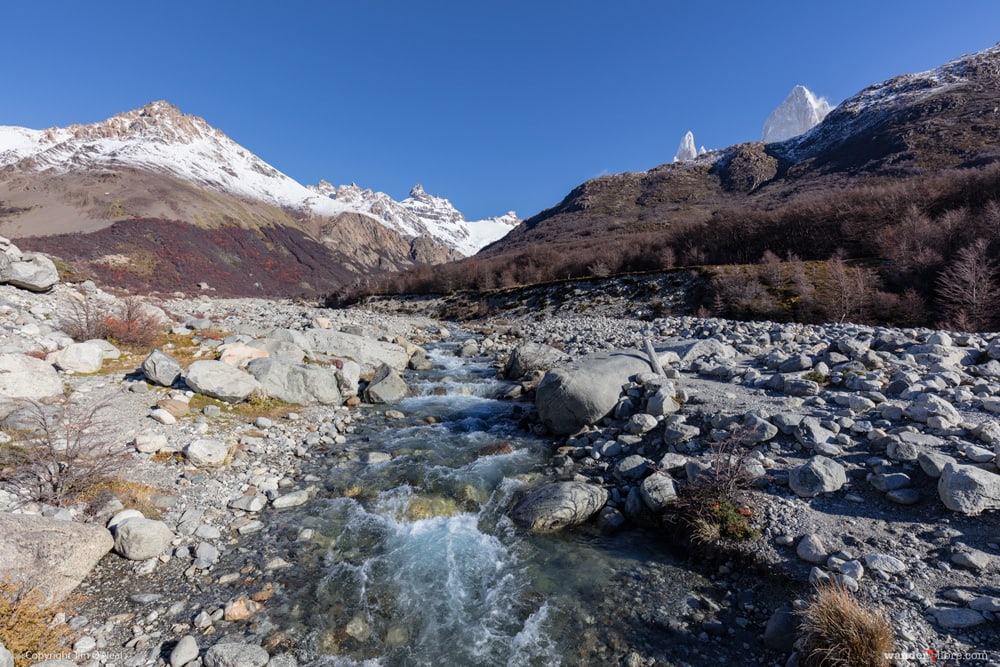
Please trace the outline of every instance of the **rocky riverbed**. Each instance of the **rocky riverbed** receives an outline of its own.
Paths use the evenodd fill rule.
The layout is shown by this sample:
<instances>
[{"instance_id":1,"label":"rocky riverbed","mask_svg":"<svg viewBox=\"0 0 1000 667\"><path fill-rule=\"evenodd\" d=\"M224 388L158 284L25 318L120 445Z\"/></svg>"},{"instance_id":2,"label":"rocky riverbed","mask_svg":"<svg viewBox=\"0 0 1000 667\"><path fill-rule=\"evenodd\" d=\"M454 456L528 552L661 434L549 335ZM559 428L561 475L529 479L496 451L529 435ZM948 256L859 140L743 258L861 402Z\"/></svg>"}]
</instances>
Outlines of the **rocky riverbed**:
<instances>
[{"instance_id":1,"label":"rocky riverbed","mask_svg":"<svg viewBox=\"0 0 1000 667\"><path fill-rule=\"evenodd\" d=\"M462 327L425 318L244 299L150 298L173 337L160 350L179 365L146 363L149 350L120 351L104 345L96 369L73 365L94 350L77 348L60 328L82 287L57 284L47 293L0 285L5 375L4 396L75 405L105 402L100 440L121 452L120 477L154 487L140 517L111 492L60 506L32 500L29 485L5 458L0 504L5 530L0 566L7 574L63 583L73 605L59 618L75 637L62 665L247 665L352 664L381 659L388 664L432 664L404 651L414 629L379 621L375 607L393 602L369 597L361 614L346 601L327 601L330 624L312 622L315 583L337 562L359 563L380 538L331 533L320 512L371 515L398 481L429 488L441 483L396 462L426 460L438 468L457 465L413 445L383 440L387 433L423 438L447 411L405 398L422 382L430 395L474 391L452 377L467 361L483 379L495 371L507 377L488 385L509 407L488 408L467 431L508 424L461 461L490 460L488 493L448 482L447 493L406 500L407 524L452 516L453 523L419 523L421 529L465 530L464 515L509 537L474 534L518 581L509 611L517 626L480 664L506 664L516 654L527 664L783 664L795 658L795 611L816 584L835 579L892 621L901 666L933 652L964 657L945 664L999 664L1000 477L996 467L1000 436L1000 340L996 336L838 325L812 326L669 317L641 321L599 314L493 318ZM719 443L735 441L746 451L740 463L753 478L748 504L759 538L690 552L678 548L662 522L678 492L710 468ZM107 555L88 558L81 551L96 538L64 531L45 544L46 558L23 560L41 542L35 520L104 530ZM23 404L5 401L6 452L19 443L26 425ZM83 297L113 305L122 299L85 284ZM654 374L643 349L650 340L665 373ZM190 378L195 362L221 374ZM249 403L230 395L242 382L250 388ZM580 591L575 605L567 603L559 588ZM544 573L542 552L560 567ZM25 666L51 656L17 656ZM548 489L540 504L529 501L537 489ZM382 483L383 469L400 477Z\"/></svg>"}]
</instances>

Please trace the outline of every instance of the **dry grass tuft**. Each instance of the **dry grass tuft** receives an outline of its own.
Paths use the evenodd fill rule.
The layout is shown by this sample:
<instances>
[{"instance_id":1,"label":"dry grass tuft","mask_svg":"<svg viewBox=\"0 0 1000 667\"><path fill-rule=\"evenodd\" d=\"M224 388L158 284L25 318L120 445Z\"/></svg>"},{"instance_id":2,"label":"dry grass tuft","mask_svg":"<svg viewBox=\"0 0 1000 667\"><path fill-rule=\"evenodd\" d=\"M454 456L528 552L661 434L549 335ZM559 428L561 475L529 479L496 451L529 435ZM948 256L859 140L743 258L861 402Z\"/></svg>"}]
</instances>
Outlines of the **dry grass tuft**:
<instances>
[{"instance_id":1,"label":"dry grass tuft","mask_svg":"<svg viewBox=\"0 0 1000 667\"><path fill-rule=\"evenodd\" d=\"M53 623L56 615L67 610L66 602L54 605L48 603L46 595L37 589L30 588L5 578L0 580L0 642L13 654L16 667L26 666L40 661L34 657L45 655L58 655L68 651L73 637L69 628L64 624Z\"/></svg>"},{"instance_id":2,"label":"dry grass tuft","mask_svg":"<svg viewBox=\"0 0 1000 667\"><path fill-rule=\"evenodd\" d=\"M164 492L155 487L139 482L116 478L99 481L83 490L76 495L76 500L86 502L91 505L98 505L101 499L117 498L126 508L139 510L146 518L159 519L162 511L153 501L153 497Z\"/></svg>"},{"instance_id":3,"label":"dry grass tuft","mask_svg":"<svg viewBox=\"0 0 1000 667\"><path fill-rule=\"evenodd\" d=\"M883 616L863 608L846 588L838 585L830 585L819 588L807 607L800 613L802 620L799 631L802 642L803 667L855 667L861 665L872 667L887 667L890 663L886 655L893 651L894 642L892 629Z\"/></svg>"}]
</instances>

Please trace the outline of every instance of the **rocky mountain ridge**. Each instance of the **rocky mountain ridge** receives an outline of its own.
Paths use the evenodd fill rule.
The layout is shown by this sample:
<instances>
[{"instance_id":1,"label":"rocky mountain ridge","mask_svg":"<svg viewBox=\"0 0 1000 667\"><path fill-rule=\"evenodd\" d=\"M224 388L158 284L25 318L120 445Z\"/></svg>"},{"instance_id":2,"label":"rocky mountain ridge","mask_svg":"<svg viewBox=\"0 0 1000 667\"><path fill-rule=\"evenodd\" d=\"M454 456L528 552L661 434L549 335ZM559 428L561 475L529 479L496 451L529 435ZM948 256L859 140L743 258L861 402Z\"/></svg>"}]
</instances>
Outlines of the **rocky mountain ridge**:
<instances>
[{"instance_id":1,"label":"rocky mountain ridge","mask_svg":"<svg viewBox=\"0 0 1000 667\"><path fill-rule=\"evenodd\" d=\"M477 221L467 221L448 199L428 194L419 183L411 189L409 196L398 202L385 193L362 188L355 184L334 186L325 180L314 186L309 186L312 191L327 197L357 213L371 216L409 239L425 236L434 238L457 250L463 256L472 255L486 245L501 238L521 221L512 210L504 215Z\"/></svg>"},{"instance_id":2,"label":"rocky mountain ridge","mask_svg":"<svg viewBox=\"0 0 1000 667\"><path fill-rule=\"evenodd\" d=\"M769 143L787 140L802 134L819 124L831 111L832 107L825 98L818 98L804 86L796 85L786 99L771 113L765 122L762 132L762 142Z\"/></svg>"}]
</instances>

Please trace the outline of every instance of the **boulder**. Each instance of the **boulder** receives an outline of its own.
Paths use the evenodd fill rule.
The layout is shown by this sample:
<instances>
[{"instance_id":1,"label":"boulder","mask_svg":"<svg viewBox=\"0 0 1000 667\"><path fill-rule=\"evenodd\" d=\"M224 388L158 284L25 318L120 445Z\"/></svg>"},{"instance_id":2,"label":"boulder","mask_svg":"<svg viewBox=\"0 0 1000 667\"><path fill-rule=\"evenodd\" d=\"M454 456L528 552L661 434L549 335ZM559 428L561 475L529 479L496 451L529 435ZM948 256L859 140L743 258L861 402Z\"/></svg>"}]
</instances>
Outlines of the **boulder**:
<instances>
[{"instance_id":1,"label":"boulder","mask_svg":"<svg viewBox=\"0 0 1000 667\"><path fill-rule=\"evenodd\" d=\"M191 364L187 371L185 378L187 384L194 391L225 402L237 403L245 400L253 394L261 389L260 384L251 375L220 361L202 360Z\"/></svg>"},{"instance_id":2,"label":"boulder","mask_svg":"<svg viewBox=\"0 0 1000 667\"><path fill-rule=\"evenodd\" d=\"M212 468L221 467L225 462L228 455L228 446L223 442L212 439L203 438L195 440L188 445L184 450L187 457L191 464L201 468Z\"/></svg>"},{"instance_id":3,"label":"boulder","mask_svg":"<svg viewBox=\"0 0 1000 667\"><path fill-rule=\"evenodd\" d=\"M941 501L948 509L965 514L974 515L990 509L1000 509L1000 475L969 465L962 465L954 463L946 463L938 482L938 491Z\"/></svg>"},{"instance_id":4,"label":"boulder","mask_svg":"<svg viewBox=\"0 0 1000 667\"><path fill-rule=\"evenodd\" d=\"M655 513L661 513L672 503L677 500L677 489L675 481L668 474L661 472L656 472L644 479L640 486L641 498L648 508Z\"/></svg>"},{"instance_id":5,"label":"boulder","mask_svg":"<svg viewBox=\"0 0 1000 667\"><path fill-rule=\"evenodd\" d=\"M260 646L242 643L221 643L209 648L204 657L204 667L264 667L269 662L269 653Z\"/></svg>"},{"instance_id":6,"label":"boulder","mask_svg":"<svg viewBox=\"0 0 1000 667\"><path fill-rule=\"evenodd\" d=\"M518 380L534 370L546 371L555 366L566 359L566 354L562 351L548 345L530 342L520 344L513 349L504 369L504 377L510 380Z\"/></svg>"},{"instance_id":7,"label":"boulder","mask_svg":"<svg viewBox=\"0 0 1000 667\"><path fill-rule=\"evenodd\" d=\"M52 365L41 360L23 354L13 353L11 354L0 354L0 398L34 400L43 400L61 395L64 389L62 379Z\"/></svg>"},{"instance_id":8,"label":"boulder","mask_svg":"<svg viewBox=\"0 0 1000 667\"><path fill-rule=\"evenodd\" d=\"M37 253L24 253L20 261L11 261L9 267L3 273L7 284L23 289L36 292L45 292L52 288L59 280L58 270L52 260L45 256Z\"/></svg>"},{"instance_id":9,"label":"boulder","mask_svg":"<svg viewBox=\"0 0 1000 667\"><path fill-rule=\"evenodd\" d=\"M173 532L161 521L143 518L130 518L118 524L115 529L114 544L115 552L128 560L145 560L156 557L165 551L170 545L175 536Z\"/></svg>"},{"instance_id":10,"label":"boulder","mask_svg":"<svg viewBox=\"0 0 1000 667\"><path fill-rule=\"evenodd\" d=\"M403 371L407 366L410 357L401 346L342 332L323 329L311 329L308 334L308 340L315 351L336 357L351 359L361 365L376 368L384 364L397 371Z\"/></svg>"},{"instance_id":11,"label":"boulder","mask_svg":"<svg viewBox=\"0 0 1000 667\"><path fill-rule=\"evenodd\" d=\"M143 453L154 454L168 447L168 441L166 436L160 433L148 432L137 434L133 442L135 448L138 452Z\"/></svg>"},{"instance_id":12,"label":"boulder","mask_svg":"<svg viewBox=\"0 0 1000 667\"><path fill-rule=\"evenodd\" d=\"M364 393L364 400L370 403L393 403L407 396L409 390L405 382L396 370L384 364L379 367Z\"/></svg>"},{"instance_id":13,"label":"boulder","mask_svg":"<svg viewBox=\"0 0 1000 667\"><path fill-rule=\"evenodd\" d=\"M219 356L218 360L231 366L238 368L245 368L252 360L269 357L269 351L237 342L224 344L218 347Z\"/></svg>"},{"instance_id":14,"label":"boulder","mask_svg":"<svg viewBox=\"0 0 1000 667\"><path fill-rule=\"evenodd\" d=\"M338 387L343 397L346 398L357 396L359 392L359 388L361 369L360 365L353 361L349 360L344 360L341 366L336 372Z\"/></svg>"},{"instance_id":15,"label":"boulder","mask_svg":"<svg viewBox=\"0 0 1000 667\"><path fill-rule=\"evenodd\" d=\"M618 402L622 386L632 376L649 370L649 364L644 356L636 352L620 351L609 353L592 355L553 369L546 373L536 391L536 405L543 424L551 431L558 434L571 434L588 425L594 424L612 411Z\"/></svg>"},{"instance_id":16,"label":"boulder","mask_svg":"<svg viewBox=\"0 0 1000 667\"><path fill-rule=\"evenodd\" d=\"M737 351L731 346L714 339L699 339L672 343L657 351L661 359L661 365L665 355L672 353L671 358L675 355L681 364L689 364L695 360L713 358L720 361L734 359Z\"/></svg>"},{"instance_id":17,"label":"boulder","mask_svg":"<svg viewBox=\"0 0 1000 667\"><path fill-rule=\"evenodd\" d=\"M114 546L111 534L103 526L65 521L35 515L0 513L0 579L9 578L15 582L37 587L53 602L61 601L82 581L98 562Z\"/></svg>"},{"instance_id":18,"label":"boulder","mask_svg":"<svg viewBox=\"0 0 1000 667\"><path fill-rule=\"evenodd\" d=\"M181 376L182 369L179 363L170 355L160 350L153 350L141 364L141 368L147 380L154 384L169 387Z\"/></svg>"},{"instance_id":19,"label":"boulder","mask_svg":"<svg viewBox=\"0 0 1000 667\"><path fill-rule=\"evenodd\" d=\"M936 417L945 424L954 425L961 423L962 419L957 410L947 401L934 394L923 393L914 402L904 408L903 412L906 417L917 422L926 423Z\"/></svg>"},{"instance_id":20,"label":"boulder","mask_svg":"<svg viewBox=\"0 0 1000 667\"><path fill-rule=\"evenodd\" d=\"M511 517L517 524L530 530L542 532L553 531L584 522L601 509L608 500L608 492L603 488L595 485L578 482L555 482L536 488L519 501L511 513Z\"/></svg>"},{"instance_id":21,"label":"boulder","mask_svg":"<svg viewBox=\"0 0 1000 667\"><path fill-rule=\"evenodd\" d=\"M814 497L820 494L839 490L847 481L846 472L843 466L837 462L824 456L817 455L812 457L808 462L791 470L789 474L789 486L799 497Z\"/></svg>"},{"instance_id":22,"label":"boulder","mask_svg":"<svg viewBox=\"0 0 1000 667\"><path fill-rule=\"evenodd\" d=\"M10 651L6 649L2 642L0 642L0 667L15 667L14 658ZM0 255L0 257L5 257L5 255Z\"/></svg>"},{"instance_id":23,"label":"boulder","mask_svg":"<svg viewBox=\"0 0 1000 667\"><path fill-rule=\"evenodd\" d=\"M61 370L79 373L95 373L101 370L104 359L104 352L100 346L90 342L70 344L55 355L55 363Z\"/></svg>"},{"instance_id":24,"label":"boulder","mask_svg":"<svg viewBox=\"0 0 1000 667\"><path fill-rule=\"evenodd\" d=\"M198 658L200 652L197 641L193 635L185 635L176 643L169 656L169 661L170 667L182 667Z\"/></svg>"},{"instance_id":25,"label":"boulder","mask_svg":"<svg viewBox=\"0 0 1000 667\"><path fill-rule=\"evenodd\" d=\"M306 351L300 346L288 341L266 338L247 343L250 347L265 351L270 358L283 363L293 365L303 363L307 355Z\"/></svg>"},{"instance_id":26,"label":"boulder","mask_svg":"<svg viewBox=\"0 0 1000 667\"><path fill-rule=\"evenodd\" d=\"M343 400L339 387L336 371L313 364L301 364L291 365L272 358L264 358L251 361L247 369L259 383L266 394L284 402L300 405L322 404L327 405L340 405Z\"/></svg>"}]
</instances>

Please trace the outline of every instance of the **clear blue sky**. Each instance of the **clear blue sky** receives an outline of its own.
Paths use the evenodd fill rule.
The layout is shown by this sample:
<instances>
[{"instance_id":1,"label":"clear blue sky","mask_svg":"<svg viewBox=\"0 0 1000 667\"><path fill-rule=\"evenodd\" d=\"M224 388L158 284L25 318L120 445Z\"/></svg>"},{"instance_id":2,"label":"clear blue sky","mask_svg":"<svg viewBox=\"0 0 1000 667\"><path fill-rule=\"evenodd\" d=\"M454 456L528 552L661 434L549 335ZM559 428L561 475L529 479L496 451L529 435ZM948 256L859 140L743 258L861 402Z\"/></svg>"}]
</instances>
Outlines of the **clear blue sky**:
<instances>
[{"instance_id":1,"label":"clear blue sky","mask_svg":"<svg viewBox=\"0 0 1000 667\"><path fill-rule=\"evenodd\" d=\"M205 119L285 173L308 185L324 178L336 184L353 182L402 198L417 181L430 192L450 198L470 219L516 210L524 218L556 203L573 187L598 174L647 169L671 160L684 133L693 129L697 143L713 149L758 138L765 118L798 83L837 103L866 86L898 74L927 69L1000 42L1000 1L976 0L948 3L919 0L858 0L784 2L637 0L470 0L411 2L392 0L263 1L177 0L169 2L8 0L0 13L0 124L37 128L97 121L161 98Z\"/></svg>"}]
</instances>

